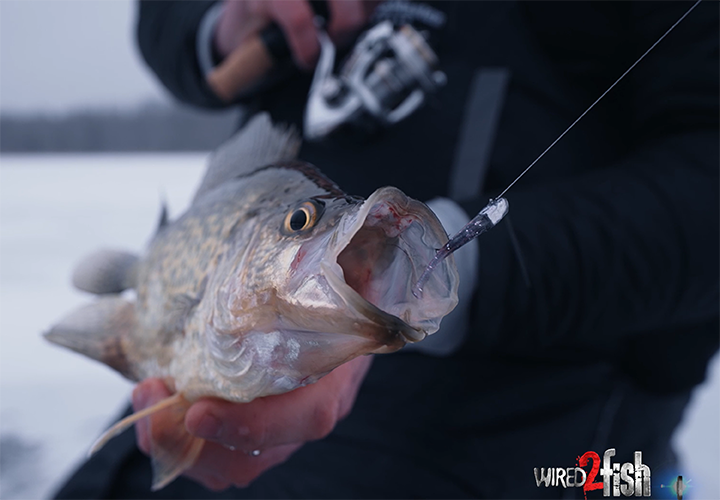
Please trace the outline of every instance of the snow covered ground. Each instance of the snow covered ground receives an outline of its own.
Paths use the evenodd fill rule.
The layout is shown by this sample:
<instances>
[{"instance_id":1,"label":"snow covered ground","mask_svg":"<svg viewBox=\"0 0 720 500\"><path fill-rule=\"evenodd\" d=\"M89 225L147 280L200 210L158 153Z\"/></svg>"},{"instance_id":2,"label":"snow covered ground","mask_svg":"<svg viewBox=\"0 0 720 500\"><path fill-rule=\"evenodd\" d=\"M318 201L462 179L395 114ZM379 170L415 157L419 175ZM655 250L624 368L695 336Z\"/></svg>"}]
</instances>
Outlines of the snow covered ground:
<instances>
[{"instance_id":1,"label":"snow covered ground","mask_svg":"<svg viewBox=\"0 0 720 500\"><path fill-rule=\"evenodd\" d=\"M103 246L140 251L153 231L159 218L161 198L166 198L173 213L177 214L186 206L200 177L206 155L171 155L1 156L0 172L0 498L48 498L62 479L82 460L92 442L127 403L132 386L113 371L72 352L49 344L40 335L62 316L91 299L88 295L73 290L69 281L72 269L81 256Z\"/></svg>"},{"instance_id":2,"label":"snow covered ground","mask_svg":"<svg viewBox=\"0 0 720 500\"><path fill-rule=\"evenodd\" d=\"M87 295L72 290L68 279L79 257L102 246L140 251L155 228L163 196L169 203L171 214L179 214L188 203L204 167L205 154L91 155L0 156L0 497L5 499L48 498L64 477L80 463L90 444L127 403L132 386L112 371L71 352L48 344L39 335L64 314L89 300ZM720 498L720 362L715 358L709 382L698 389L675 441L684 462L685 479L693 480L685 498Z\"/></svg>"}]
</instances>

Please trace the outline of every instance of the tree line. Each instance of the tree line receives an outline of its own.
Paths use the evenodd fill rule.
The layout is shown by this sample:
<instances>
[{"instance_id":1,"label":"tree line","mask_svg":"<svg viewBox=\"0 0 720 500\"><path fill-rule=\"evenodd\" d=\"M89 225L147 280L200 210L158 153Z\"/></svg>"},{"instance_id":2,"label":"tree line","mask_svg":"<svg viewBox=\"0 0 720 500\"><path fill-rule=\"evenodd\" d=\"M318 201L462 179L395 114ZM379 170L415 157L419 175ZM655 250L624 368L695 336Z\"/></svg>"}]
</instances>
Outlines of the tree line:
<instances>
[{"instance_id":1,"label":"tree line","mask_svg":"<svg viewBox=\"0 0 720 500\"><path fill-rule=\"evenodd\" d=\"M240 110L216 112L203 111L178 105L151 104L126 112L116 112L104 110L91 110L69 113L63 116L0 115L0 153L91 152L205 151L214 149L231 135L237 128L240 118Z\"/></svg>"}]
</instances>

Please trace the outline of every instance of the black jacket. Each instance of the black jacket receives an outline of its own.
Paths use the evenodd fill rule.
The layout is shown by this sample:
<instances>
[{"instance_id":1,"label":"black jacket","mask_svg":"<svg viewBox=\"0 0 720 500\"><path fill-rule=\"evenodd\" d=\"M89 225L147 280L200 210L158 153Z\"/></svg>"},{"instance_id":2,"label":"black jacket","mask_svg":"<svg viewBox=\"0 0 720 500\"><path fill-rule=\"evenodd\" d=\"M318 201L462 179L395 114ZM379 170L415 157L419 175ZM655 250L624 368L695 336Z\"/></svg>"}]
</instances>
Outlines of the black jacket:
<instances>
[{"instance_id":1,"label":"black jacket","mask_svg":"<svg viewBox=\"0 0 720 500\"><path fill-rule=\"evenodd\" d=\"M574 466L575 457L592 447L601 455L606 447L618 447L618 457L642 449L652 468L670 464L669 438L680 417L691 388L703 380L707 363L718 348L718 166L718 4L703 2L506 195L531 284L528 289L506 229L499 226L480 238L481 257L471 334L461 351L447 360L412 354L377 357L352 414L327 441L304 447L288 464L273 471L242 495L287 496L543 496L560 494L559 490L536 488L531 468ZM306 144L300 153L350 193L366 196L381 185L394 185L421 201L449 194L455 158L476 74L484 68L505 68L510 76L481 195L462 203L471 216L513 180L533 160L689 8L689 3L551 2L438 2L435 6L447 14L447 26L436 35L438 56L449 83L433 101L407 120L368 140L346 132L323 144ZM168 89L183 102L205 107L222 106L203 81L195 52L195 32L208 2L140 2L138 37L143 57ZM275 120L300 124L311 76L299 72L243 102L251 110L268 110ZM322 461L323 455L349 449L363 457L362 485L346 470L356 459ZM425 472L420 484L380 477L383 467ZM331 477L319 486L292 486L292 470ZM557 444L565 432L575 433L567 446ZM303 468L309 459L318 462L318 470ZM359 452L355 440L370 443Z\"/></svg>"},{"instance_id":2,"label":"black jacket","mask_svg":"<svg viewBox=\"0 0 720 500\"><path fill-rule=\"evenodd\" d=\"M580 351L614 357L661 342L675 360L688 356L688 364L700 368L712 349L693 345L680 331L718 317L718 20L716 4L699 6L509 193L511 221L518 234L532 285L528 290L505 230L499 229L482 237L481 277L476 314L478 340L516 354L534 355L543 351ZM447 13L447 26L439 33L438 54L449 83L436 100L409 120L368 142L341 136L332 144L306 145L300 156L318 165L346 191L366 196L382 185L395 185L419 200L448 195L450 174L474 70L485 67L502 67L510 70L510 82L482 197L463 204L472 216L491 196L506 186L689 7L684 3L543 3L441 2L436 6ZM182 101L209 107L221 106L200 75L195 52L195 29L209 3L142 2L137 35L144 58L165 85ZM275 119L300 125L311 74L299 74L248 100L254 110L269 110ZM661 383L689 387L702 379L702 370L684 366Z\"/></svg>"}]
</instances>

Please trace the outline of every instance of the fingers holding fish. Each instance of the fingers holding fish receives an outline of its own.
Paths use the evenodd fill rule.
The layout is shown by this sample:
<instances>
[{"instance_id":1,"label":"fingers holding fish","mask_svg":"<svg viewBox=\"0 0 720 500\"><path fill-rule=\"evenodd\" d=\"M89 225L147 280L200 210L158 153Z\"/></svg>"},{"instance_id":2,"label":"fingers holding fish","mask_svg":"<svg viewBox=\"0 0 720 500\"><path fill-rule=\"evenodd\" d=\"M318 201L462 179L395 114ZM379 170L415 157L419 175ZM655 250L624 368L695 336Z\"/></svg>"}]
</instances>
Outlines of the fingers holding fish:
<instances>
[{"instance_id":1,"label":"fingers holding fish","mask_svg":"<svg viewBox=\"0 0 720 500\"><path fill-rule=\"evenodd\" d=\"M326 437L334 428L337 422L349 414L360 386L372 362L371 356L362 356L340 366L314 384L281 395L259 398L249 403L238 404L216 399L206 399L193 404L184 420L188 430L196 436L208 439L194 466L186 471L186 475L213 489L226 489L230 484L244 488L266 471L284 462L306 442ZM258 455L253 450L262 450Z\"/></svg>"},{"instance_id":2,"label":"fingers holding fish","mask_svg":"<svg viewBox=\"0 0 720 500\"><path fill-rule=\"evenodd\" d=\"M230 486L246 487L266 471L284 462L296 451L301 447L302 443L279 446L263 450L261 454L256 456L250 453L245 453L240 450L232 450L214 442L207 442L195 465L183 474L218 492Z\"/></svg>"},{"instance_id":3,"label":"fingers holding fish","mask_svg":"<svg viewBox=\"0 0 720 500\"><path fill-rule=\"evenodd\" d=\"M188 431L195 436L244 451L262 450L263 456L268 448L291 444L302 443L323 438L333 430L337 422L349 414L362 381L370 366L372 360L371 356L362 356L340 366L314 384L281 395L259 398L249 403L239 404L209 397L196 403L188 410L185 422Z\"/></svg>"},{"instance_id":4,"label":"fingers holding fish","mask_svg":"<svg viewBox=\"0 0 720 500\"><path fill-rule=\"evenodd\" d=\"M265 471L283 462L295 451L302 446L302 443L281 446L265 449L259 456L244 452L232 446L208 441L204 445L202 451L192 467L186 470L184 474L214 491L221 491L231 486L245 487ZM166 412L159 412L151 416L140 420L136 424L137 446L146 454L152 456L157 452L157 448L167 448L177 435L185 432L184 425L173 418L173 414ZM169 397L171 393L161 379L146 379L136 387L133 393L133 406L137 412Z\"/></svg>"},{"instance_id":5,"label":"fingers holding fish","mask_svg":"<svg viewBox=\"0 0 720 500\"><path fill-rule=\"evenodd\" d=\"M245 487L267 470L285 461L295 451L303 445L301 443L279 446L265 449L261 454L246 452L229 445L206 441L203 445L202 450L191 467L184 469L184 474L214 491L222 491L231 486ZM177 444L187 433L182 417L168 409L139 420L136 424L136 430L138 446L143 452L154 458L154 467L158 467L158 454L178 448ZM147 408L169 397L171 393L161 379L146 379L137 386L133 394L133 402L136 412Z\"/></svg>"},{"instance_id":6,"label":"fingers holding fish","mask_svg":"<svg viewBox=\"0 0 720 500\"><path fill-rule=\"evenodd\" d=\"M192 460L193 466L185 469L185 474L214 490L221 490L233 485L246 486L267 470L285 461L306 442L324 438L333 430L337 422L349 414L360 386L372 362L371 356L362 356L340 366L316 383L281 395L259 398L249 403L233 403L213 398L203 399L192 405L186 414L175 409L162 410L138 421L136 427L138 446L142 451L156 459L164 454L179 456L188 455L177 451L192 446L192 441L205 441L197 458ZM133 403L136 411L150 407L170 397L172 393L161 379L151 378L139 383L133 394ZM164 467L176 467L173 462Z\"/></svg>"}]
</instances>

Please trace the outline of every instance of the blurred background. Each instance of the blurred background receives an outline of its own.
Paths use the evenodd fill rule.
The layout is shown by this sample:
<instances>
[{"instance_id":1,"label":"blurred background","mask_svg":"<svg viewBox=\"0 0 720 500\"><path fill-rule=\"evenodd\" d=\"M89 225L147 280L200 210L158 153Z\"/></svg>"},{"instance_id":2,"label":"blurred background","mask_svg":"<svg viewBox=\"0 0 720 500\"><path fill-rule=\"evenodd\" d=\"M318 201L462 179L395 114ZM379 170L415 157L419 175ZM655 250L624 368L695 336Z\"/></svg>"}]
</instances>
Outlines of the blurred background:
<instances>
[{"instance_id":1,"label":"blurred background","mask_svg":"<svg viewBox=\"0 0 720 500\"><path fill-rule=\"evenodd\" d=\"M134 40L135 4L129 0L79 1L63 0L0 0L0 498L49 498L65 476L81 462L91 443L128 402L132 385L107 368L44 342L40 334L66 313L90 299L72 289L68 280L74 265L82 255L102 246L140 251L156 225L162 198L168 201L172 215L180 213L188 203L203 170L208 153L232 133L240 117L237 110L214 113L187 108L174 102L143 64ZM698 388L675 440L690 487L684 498L720 498L720 364L716 355L704 385ZM653 491L659 495L659 481L653 481Z\"/></svg>"}]
</instances>

